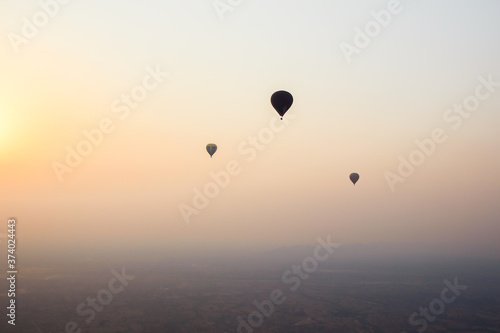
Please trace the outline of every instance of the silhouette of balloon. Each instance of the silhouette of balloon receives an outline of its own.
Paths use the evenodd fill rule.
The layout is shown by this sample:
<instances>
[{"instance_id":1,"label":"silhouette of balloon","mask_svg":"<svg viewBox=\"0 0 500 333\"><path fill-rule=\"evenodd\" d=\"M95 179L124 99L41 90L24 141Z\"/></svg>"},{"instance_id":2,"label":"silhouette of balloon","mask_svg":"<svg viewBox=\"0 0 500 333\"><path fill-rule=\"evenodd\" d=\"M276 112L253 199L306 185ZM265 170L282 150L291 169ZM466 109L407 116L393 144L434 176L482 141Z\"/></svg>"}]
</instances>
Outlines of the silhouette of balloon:
<instances>
[{"instance_id":1,"label":"silhouette of balloon","mask_svg":"<svg viewBox=\"0 0 500 333\"><path fill-rule=\"evenodd\" d=\"M360 176L359 175L358 173L351 173L349 177L353 184L355 185L357 181L358 181Z\"/></svg>"},{"instance_id":2,"label":"silhouette of balloon","mask_svg":"<svg viewBox=\"0 0 500 333\"><path fill-rule=\"evenodd\" d=\"M208 143L210 144L207 144L206 149L207 151L210 155L212 157L214 153L215 153L217 149L217 145L212 143Z\"/></svg>"},{"instance_id":3,"label":"silhouette of balloon","mask_svg":"<svg viewBox=\"0 0 500 333\"><path fill-rule=\"evenodd\" d=\"M276 91L271 97L271 104L281 117L281 119L283 119L283 115L286 113L293 103L293 97L289 92L285 91Z\"/></svg>"}]
</instances>

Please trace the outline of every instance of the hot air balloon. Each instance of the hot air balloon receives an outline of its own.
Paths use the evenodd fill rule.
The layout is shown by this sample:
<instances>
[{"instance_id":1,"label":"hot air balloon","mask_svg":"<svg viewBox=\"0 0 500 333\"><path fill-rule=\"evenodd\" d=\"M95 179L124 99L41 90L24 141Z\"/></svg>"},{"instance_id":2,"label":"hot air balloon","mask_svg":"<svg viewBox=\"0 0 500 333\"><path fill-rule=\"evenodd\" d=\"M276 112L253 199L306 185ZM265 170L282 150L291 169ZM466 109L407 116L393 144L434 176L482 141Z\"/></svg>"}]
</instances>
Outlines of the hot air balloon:
<instances>
[{"instance_id":1,"label":"hot air balloon","mask_svg":"<svg viewBox=\"0 0 500 333\"><path fill-rule=\"evenodd\" d=\"M353 184L355 185L357 181L358 181L360 176L359 175L358 173L351 173L349 177Z\"/></svg>"},{"instance_id":2,"label":"hot air balloon","mask_svg":"<svg viewBox=\"0 0 500 333\"><path fill-rule=\"evenodd\" d=\"M212 157L214 153L215 153L217 149L217 145L212 143L208 143L210 144L207 144L206 149L207 151L210 155Z\"/></svg>"},{"instance_id":3,"label":"hot air balloon","mask_svg":"<svg viewBox=\"0 0 500 333\"><path fill-rule=\"evenodd\" d=\"M281 117L283 120L283 116L288 110L291 106L293 102L293 97L289 92L285 91L276 91L271 97L271 103L272 105Z\"/></svg>"}]
</instances>

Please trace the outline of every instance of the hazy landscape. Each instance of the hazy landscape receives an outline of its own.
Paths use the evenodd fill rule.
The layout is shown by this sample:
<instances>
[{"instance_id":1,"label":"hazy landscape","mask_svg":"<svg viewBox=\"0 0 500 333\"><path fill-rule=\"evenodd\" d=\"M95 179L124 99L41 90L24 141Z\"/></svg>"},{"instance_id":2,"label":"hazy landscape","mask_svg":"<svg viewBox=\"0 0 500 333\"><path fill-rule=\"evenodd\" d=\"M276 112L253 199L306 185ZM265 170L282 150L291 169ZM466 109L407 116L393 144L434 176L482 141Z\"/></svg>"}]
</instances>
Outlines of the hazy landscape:
<instances>
[{"instance_id":1,"label":"hazy landscape","mask_svg":"<svg viewBox=\"0 0 500 333\"><path fill-rule=\"evenodd\" d=\"M417 325L409 325L409 317L421 307L428 308L432 300L440 298L447 281L467 287L438 315L430 314L424 330L428 332L500 332L500 264L498 260L474 260L463 258L438 259L423 255L382 257L380 253L398 246L377 246L368 250L365 246L339 247L304 280L298 275L288 275L300 278L300 284L282 278L283 274L295 265L300 266L304 259L312 256L315 247L305 246L278 249L258 254L239 254L240 258L202 255L175 260L152 262L133 260L125 263L119 260L101 262L97 261L52 265L25 267L19 275L21 292L17 298L19 304L17 324L14 329L2 321L0 325L2 332L64 332L67 322L75 322L81 332L351 332L415 332L424 327L423 316L416 317ZM98 311L94 312L95 318L77 313L77 306L96 296L100 290L107 289L114 270L122 274L122 267L129 278L127 286ZM248 319L251 313L258 311L254 301L262 305L260 325L243 327L239 318L259 324L259 316ZM281 290L280 304L268 306L272 290ZM349 255L348 251L356 252L355 256ZM92 309L87 304L82 310Z\"/></svg>"}]
</instances>

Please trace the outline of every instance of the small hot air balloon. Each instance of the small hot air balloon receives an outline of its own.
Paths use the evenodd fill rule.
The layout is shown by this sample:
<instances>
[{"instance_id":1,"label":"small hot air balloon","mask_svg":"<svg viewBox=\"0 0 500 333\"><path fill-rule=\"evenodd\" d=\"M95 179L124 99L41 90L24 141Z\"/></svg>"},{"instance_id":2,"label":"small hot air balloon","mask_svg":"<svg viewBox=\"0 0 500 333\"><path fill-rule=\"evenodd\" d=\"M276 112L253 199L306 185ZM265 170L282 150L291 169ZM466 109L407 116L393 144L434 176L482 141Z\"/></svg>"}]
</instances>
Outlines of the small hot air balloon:
<instances>
[{"instance_id":1,"label":"small hot air balloon","mask_svg":"<svg viewBox=\"0 0 500 333\"><path fill-rule=\"evenodd\" d=\"M215 153L217 149L217 145L212 143L208 143L210 144L207 144L206 149L207 151L210 155L212 157L214 153Z\"/></svg>"},{"instance_id":2,"label":"small hot air balloon","mask_svg":"<svg viewBox=\"0 0 500 333\"><path fill-rule=\"evenodd\" d=\"M358 173L351 173L349 177L353 184L355 185L357 181L358 181L360 176L359 175Z\"/></svg>"},{"instance_id":3,"label":"small hot air balloon","mask_svg":"<svg viewBox=\"0 0 500 333\"><path fill-rule=\"evenodd\" d=\"M271 103L272 105L281 117L281 119L283 119L283 115L286 113L293 103L293 97L289 92L285 91L276 91L271 97Z\"/></svg>"}]
</instances>

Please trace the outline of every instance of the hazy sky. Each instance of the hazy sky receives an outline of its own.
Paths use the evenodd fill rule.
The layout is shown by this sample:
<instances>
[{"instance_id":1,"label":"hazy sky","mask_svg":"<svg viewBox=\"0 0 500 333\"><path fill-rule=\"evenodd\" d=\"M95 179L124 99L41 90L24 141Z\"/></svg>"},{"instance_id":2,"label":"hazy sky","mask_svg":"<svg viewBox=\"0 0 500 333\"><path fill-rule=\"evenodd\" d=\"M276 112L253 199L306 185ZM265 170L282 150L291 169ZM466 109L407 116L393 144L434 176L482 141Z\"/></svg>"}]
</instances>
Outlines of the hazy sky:
<instances>
[{"instance_id":1,"label":"hazy sky","mask_svg":"<svg viewBox=\"0 0 500 333\"><path fill-rule=\"evenodd\" d=\"M498 200L500 196L500 65L500 2L494 0L470 1L352 1L244 0L232 7L226 0L100 1L5 1L0 1L0 153L1 219L13 216L18 217L18 242L31 249L57 248L66 251L89 248L117 249L139 247L183 249L201 246L216 248L269 248L314 242L317 236L331 234L336 243L404 243L441 244L499 253L500 211ZM180 208L193 205L196 189L202 190L213 181L209 173L224 170L237 163L239 173L231 176L228 184L186 223ZM66 163L68 149L88 149L84 133L102 126L108 130L101 139L94 130L96 144L73 168ZM294 103L282 122L269 102L271 94L280 89L293 93ZM440 142L427 155L417 152L417 139L428 143L436 128ZM422 162L413 172L398 176L401 158ZM211 159L204 148L209 143L217 143L219 149ZM354 187L347 176L358 171L361 180ZM122 99L133 93L142 101L126 103ZM473 112L453 110L454 104L465 104ZM65 165L68 172L56 172L53 165ZM358 34L366 29L371 37Z\"/></svg>"}]
</instances>

